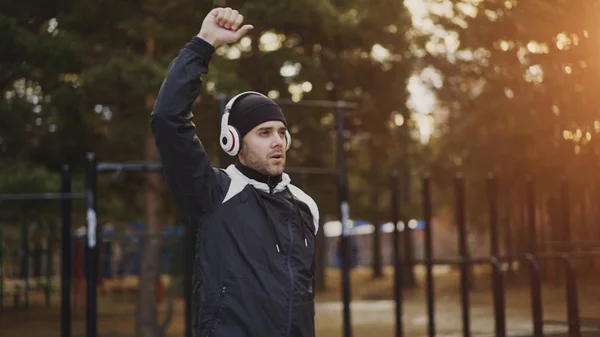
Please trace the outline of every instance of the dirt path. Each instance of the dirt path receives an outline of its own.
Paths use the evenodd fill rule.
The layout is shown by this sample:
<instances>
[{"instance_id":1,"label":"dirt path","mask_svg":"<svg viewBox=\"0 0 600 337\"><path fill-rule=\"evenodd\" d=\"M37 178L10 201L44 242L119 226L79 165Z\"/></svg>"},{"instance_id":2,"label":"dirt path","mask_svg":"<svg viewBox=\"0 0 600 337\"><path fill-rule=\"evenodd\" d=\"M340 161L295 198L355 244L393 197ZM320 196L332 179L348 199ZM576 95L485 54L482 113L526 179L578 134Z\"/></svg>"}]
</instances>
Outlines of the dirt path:
<instances>
[{"instance_id":1,"label":"dirt path","mask_svg":"<svg viewBox=\"0 0 600 337\"><path fill-rule=\"evenodd\" d=\"M392 270L386 270L386 276L380 280L371 280L369 271L355 271L352 275L353 299L352 306L352 325L353 337L377 337L393 336L395 331L395 303L390 299L392 292ZM53 297L53 309L45 309L43 297L32 298L32 307L28 309L6 309L0 312L0 337L60 337L59 297ZM457 275L450 272L446 274L440 272L436 278L435 299L437 336L447 337L462 336L462 317ZM105 296L99 298L99 314L98 325L100 337L133 337L133 294ZM316 310L317 337L342 337L342 304L339 300L339 276L333 271L328 276L328 291L318 294ZM472 336L494 336L494 320L492 300L488 278L479 275L476 289L470 293L470 325ZM528 288L512 286L506 293L507 336L530 336L532 331L530 297ZM549 336L565 335L567 328L566 323L565 290L560 286L547 285L543 288L544 332ZM423 287L404 292L403 321L405 336L426 336L427 324L426 304ZM600 287L590 284L580 284L579 295L583 337L600 335ZM169 336L182 337L184 330L183 300L176 303L175 317L169 328ZM74 337L84 336L85 326L85 310L78 309L73 312L72 322Z\"/></svg>"}]
</instances>

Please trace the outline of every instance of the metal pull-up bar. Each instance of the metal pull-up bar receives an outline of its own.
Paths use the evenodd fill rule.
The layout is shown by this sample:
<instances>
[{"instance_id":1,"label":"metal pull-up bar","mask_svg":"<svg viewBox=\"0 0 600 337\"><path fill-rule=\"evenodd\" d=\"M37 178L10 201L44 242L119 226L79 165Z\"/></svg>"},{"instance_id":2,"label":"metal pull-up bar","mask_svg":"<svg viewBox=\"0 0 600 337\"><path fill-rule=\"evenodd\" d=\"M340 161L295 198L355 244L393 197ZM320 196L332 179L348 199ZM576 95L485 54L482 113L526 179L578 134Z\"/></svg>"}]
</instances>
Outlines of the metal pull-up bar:
<instances>
[{"instance_id":1,"label":"metal pull-up bar","mask_svg":"<svg viewBox=\"0 0 600 337\"><path fill-rule=\"evenodd\" d=\"M72 200L83 199L87 196L83 193L71 193L71 168L67 165L63 165L61 172L61 188L60 193L33 193L11 194L0 194L0 202L25 201L35 201L60 200L61 208L61 282L61 319L60 323L61 337L70 337L72 332L71 327L71 285L72 263L71 256L72 252L71 245L71 235L72 219L71 214L72 204ZM2 294L0 281L0 301Z\"/></svg>"},{"instance_id":2,"label":"metal pull-up bar","mask_svg":"<svg viewBox=\"0 0 600 337\"><path fill-rule=\"evenodd\" d=\"M274 99L275 102L280 105L285 105L306 107L323 108L332 108L355 109L359 107L357 103L342 101L337 101L315 100L302 100L297 102L290 99Z\"/></svg>"},{"instance_id":3,"label":"metal pull-up bar","mask_svg":"<svg viewBox=\"0 0 600 337\"><path fill-rule=\"evenodd\" d=\"M162 171L162 164L159 162L124 162L120 163L110 162L103 162L97 164L96 169L97 173L108 172L134 171L137 172L157 172Z\"/></svg>"},{"instance_id":4,"label":"metal pull-up bar","mask_svg":"<svg viewBox=\"0 0 600 337\"><path fill-rule=\"evenodd\" d=\"M86 337L97 337L97 261L96 259L98 246L96 240L98 231L97 224L97 175L100 173L112 173L116 176L123 172L161 172L163 167L161 162L141 162L137 161L123 162L97 162L94 153L87 153L87 160L86 191L87 201L87 220L86 271L87 283L86 295L87 301L86 324ZM191 290L189 295L185 297L186 310L186 336L192 336L191 328L192 322L191 317ZM192 272L189 267L193 261L185 261L185 275L186 291L191 288ZM185 249L193 249L193 242L185 245ZM188 235L185 237L192 240L196 237L192 235ZM191 254L186 253L183 257L189 257Z\"/></svg>"},{"instance_id":5,"label":"metal pull-up bar","mask_svg":"<svg viewBox=\"0 0 600 337\"><path fill-rule=\"evenodd\" d=\"M9 201L24 200L28 201L49 200L77 199L83 199L86 195L83 193L24 193L20 194L0 194L0 202L5 201Z\"/></svg>"}]
</instances>

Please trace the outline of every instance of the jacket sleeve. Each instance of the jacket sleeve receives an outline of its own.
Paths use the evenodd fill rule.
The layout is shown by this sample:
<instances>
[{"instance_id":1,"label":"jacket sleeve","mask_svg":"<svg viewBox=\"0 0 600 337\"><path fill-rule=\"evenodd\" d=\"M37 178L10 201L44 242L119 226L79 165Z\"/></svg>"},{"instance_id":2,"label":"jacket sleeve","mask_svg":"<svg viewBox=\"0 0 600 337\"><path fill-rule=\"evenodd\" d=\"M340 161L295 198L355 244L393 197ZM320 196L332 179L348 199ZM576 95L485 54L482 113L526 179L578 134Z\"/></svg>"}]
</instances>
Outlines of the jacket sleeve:
<instances>
[{"instance_id":1,"label":"jacket sleeve","mask_svg":"<svg viewBox=\"0 0 600 337\"><path fill-rule=\"evenodd\" d=\"M196 134L196 128L193 122L192 105L199 95L202 83L201 75L208 73L208 65L214 51L214 47L198 37L194 37L184 47L169 65L168 72L160 88L151 117L151 128L161 159L166 180L175 198L187 216L197 216L211 211L215 204L221 200L224 194L220 182L225 178L220 176L225 174L212 167L205 149Z\"/></svg>"}]
</instances>

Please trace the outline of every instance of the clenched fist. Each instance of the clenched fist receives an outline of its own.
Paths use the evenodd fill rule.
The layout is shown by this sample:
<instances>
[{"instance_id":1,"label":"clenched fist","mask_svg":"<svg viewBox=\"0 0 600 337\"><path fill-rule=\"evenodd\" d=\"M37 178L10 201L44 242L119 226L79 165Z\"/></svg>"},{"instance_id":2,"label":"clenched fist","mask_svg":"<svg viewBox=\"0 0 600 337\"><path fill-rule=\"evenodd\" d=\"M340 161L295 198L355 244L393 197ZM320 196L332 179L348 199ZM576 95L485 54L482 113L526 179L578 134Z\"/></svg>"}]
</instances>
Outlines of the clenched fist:
<instances>
[{"instance_id":1,"label":"clenched fist","mask_svg":"<svg viewBox=\"0 0 600 337\"><path fill-rule=\"evenodd\" d=\"M254 27L251 25L242 25L244 18L238 11L228 7L226 8L215 8L208 14L204 20L200 31L197 36L214 46L215 48L223 44L232 43L236 42Z\"/></svg>"}]
</instances>

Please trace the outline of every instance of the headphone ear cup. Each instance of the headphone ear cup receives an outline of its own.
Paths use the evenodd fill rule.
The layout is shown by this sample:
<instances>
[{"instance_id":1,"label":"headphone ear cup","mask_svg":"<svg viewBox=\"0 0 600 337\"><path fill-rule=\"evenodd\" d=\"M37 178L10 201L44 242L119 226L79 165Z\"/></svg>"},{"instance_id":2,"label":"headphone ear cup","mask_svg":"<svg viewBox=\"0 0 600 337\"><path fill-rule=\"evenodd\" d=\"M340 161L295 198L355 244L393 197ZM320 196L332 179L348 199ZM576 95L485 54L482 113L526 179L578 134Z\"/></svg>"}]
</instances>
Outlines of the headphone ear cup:
<instances>
[{"instance_id":1,"label":"headphone ear cup","mask_svg":"<svg viewBox=\"0 0 600 337\"><path fill-rule=\"evenodd\" d=\"M228 155L233 156L237 155L239 151L240 147L240 139L238 131L232 126L228 125L226 131L220 135L220 143L221 147Z\"/></svg>"},{"instance_id":2,"label":"headphone ear cup","mask_svg":"<svg viewBox=\"0 0 600 337\"><path fill-rule=\"evenodd\" d=\"M288 151L291 147L291 136L288 130L285 131L286 147L286 151Z\"/></svg>"}]
</instances>

